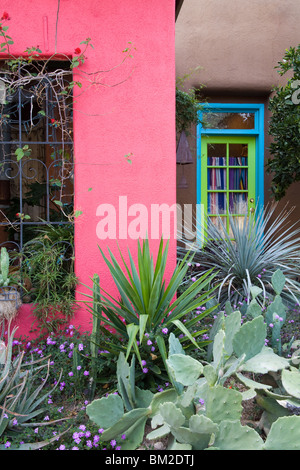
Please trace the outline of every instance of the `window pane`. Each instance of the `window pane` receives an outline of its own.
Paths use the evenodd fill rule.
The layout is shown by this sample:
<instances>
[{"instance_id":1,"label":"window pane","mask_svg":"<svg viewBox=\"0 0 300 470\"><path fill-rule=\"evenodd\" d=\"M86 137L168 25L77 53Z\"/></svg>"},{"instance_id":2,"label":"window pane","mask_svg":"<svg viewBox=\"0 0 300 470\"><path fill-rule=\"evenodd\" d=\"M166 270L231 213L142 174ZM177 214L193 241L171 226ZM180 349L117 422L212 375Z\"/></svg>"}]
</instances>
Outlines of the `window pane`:
<instances>
[{"instance_id":1,"label":"window pane","mask_svg":"<svg viewBox=\"0 0 300 470\"><path fill-rule=\"evenodd\" d=\"M232 190L247 190L248 188L248 173L247 168L243 168L237 169L230 168L229 171L229 189Z\"/></svg>"},{"instance_id":2,"label":"window pane","mask_svg":"<svg viewBox=\"0 0 300 470\"><path fill-rule=\"evenodd\" d=\"M69 61L49 61L46 68L45 62L26 62L25 60L10 69L6 61L0 61L0 82L2 77L6 85L5 99L0 104L0 244L8 249L12 258L16 251L18 262L22 264L19 274L21 280L27 278L34 282L37 278L33 278L33 259L36 254L42 256L44 248L53 254L54 261L58 257L56 266L65 268L65 263L69 263L70 271L73 248L73 196L74 192L73 173L72 109L73 103L72 88L70 84L73 80ZM36 294L32 283L32 290L27 301L33 301ZM44 265L34 264L37 270Z\"/></svg>"},{"instance_id":3,"label":"window pane","mask_svg":"<svg viewBox=\"0 0 300 470\"><path fill-rule=\"evenodd\" d=\"M247 214L248 210L248 194L246 193L229 193L229 212L232 214Z\"/></svg>"},{"instance_id":4,"label":"window pane","mask_svg":"<svg viewBox=\"0 0 300 470\"><path fill-rule=\"evenodd\" d=\"M247 166L248 164L248 144L229 144L229 165L234 166Z\"/></svg>"},{"instance_id":5,"label":"window pane","mask_svg":"<svg viewBox=\"0 0 300 470\"><path fill-rule=\"evenodd\" d=\"M219 169L209 168L208 171L208 180L207 189L210 190L225 190L226 188L226 169Z\"/></svg>"},{"instance_id":6,"label":"window pane","mask_svg":"<svg viewBox=\"0 0 300 470\"><path fill-rule=\"evenodd\" d=\"M254 113L248 113L226 112L204 112L203 115L203 127L209 129L254 129L255 124L254 121Z\"/></svg>"},{"instance_id":7,"label":"window pane","mask_svg":"<svg viewBox=\"0 0 300 470\"><path fill-rule=\"evenodd\" d=\"M210 166L225 166L226 164L226 144L208 144L207 149L207 156L208 160L207 164Z\"/></svg>"},{"instance_id":8,"label":"window pane","mask_svg":"<svg viewBox=\"0 0 300 470\"><path fill-rule=\"evenodd\" d=\"M226 193L223 193L215 192L213 193L208 193L208 213L211 214L226 214Z\"/></svg>"}]
</instances>

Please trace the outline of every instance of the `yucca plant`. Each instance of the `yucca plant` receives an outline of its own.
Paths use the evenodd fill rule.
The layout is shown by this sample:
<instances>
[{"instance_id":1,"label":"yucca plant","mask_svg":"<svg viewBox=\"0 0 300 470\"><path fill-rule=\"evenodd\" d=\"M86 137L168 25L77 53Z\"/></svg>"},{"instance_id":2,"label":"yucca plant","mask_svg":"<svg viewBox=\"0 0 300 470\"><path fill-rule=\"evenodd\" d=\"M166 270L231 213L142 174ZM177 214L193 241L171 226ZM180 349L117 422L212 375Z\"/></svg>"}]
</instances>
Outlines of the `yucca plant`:
<instances>
[{"instance_id":1,"label":"yucca plant","mask_svg":"<svg viewBox=\"0 0 300 470\"><path fill-rule=\"evenodd\" d=\"M199 246L196 241L193 246L189 245L189 249L195 253L194 261L199 265L198 272L192 273L195 277L213 269L217 274L213 282L219 282L217 299L221 307L229 300L234 303L250 301L252 286L257 286L262 289L261 299L263 303L265 298L272 295L271 279L274 272L280 268L287 280L281 296L288 302L298 302L300 295L300 285L298 279L300 272L300 239L299 235L300 229L299 224L290 224L289 217L293 209L288 210L285 208L276 214L276 204L271 207L267 207L262 210L257 209L251 216L244 215L244 219L229 215L230 229L230 236L220 216L218 226L212 223L208 223L204 233L204 246ZM179 258L185 255L185 249L179 249Z\"/></svg>"},{"instance_id":2,"label":"yucca plant","mask_svg":"<svg viewBox=\"0 0 300 470\"><path fill-rule=\"evenodd\" d=\"M182 334L181 340L185 347L201 348L208 343L197 338L206 331L192 331L199 320L210 313L210 309L193 316L184 323L181 321L185 316L197 308L206 304L213 296L215 288L209 287L215 275L209 270L196 281L186 288L184 292L176 297L177 292L186 274L193 255L187 254L175 268L171 277L167 282L165 278L169 242L164 246L163 238L161 239L155 263L150 252L149 242L146 238L142 244L138 241L137 263L135 263L129 249L129 260L127 264L120 251L121 258L124 265L124 270L110 250L110 261L100 248L101 253L108 267L119 292L119 301L102 290L101 297L102 322L116 333L123 341L118 344L114 341L106 343L106 349L118 356L120 352L125 350L127 359L133 348L142 366L141 356L138 344L145 342L157 344L160 352L165 351L164 334L172 332L177 335ZM100 314L95 302L86 304L94 315ZM111 335L109 331L101 327L106 335ZM160 361L157 359L156 364Z\"/></svg>"}]
</instances>

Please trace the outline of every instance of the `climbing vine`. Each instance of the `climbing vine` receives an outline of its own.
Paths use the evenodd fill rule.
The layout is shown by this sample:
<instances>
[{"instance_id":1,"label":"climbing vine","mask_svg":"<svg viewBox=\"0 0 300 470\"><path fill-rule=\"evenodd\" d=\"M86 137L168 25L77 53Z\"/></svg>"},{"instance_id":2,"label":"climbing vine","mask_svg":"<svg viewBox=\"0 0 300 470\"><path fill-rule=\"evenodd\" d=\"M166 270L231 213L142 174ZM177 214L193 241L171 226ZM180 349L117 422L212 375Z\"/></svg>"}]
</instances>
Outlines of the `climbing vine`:
<instances>
[{"instance_id":1,"label":"climbing vine","mask_svg":"<svg viewBox=\"0 0 300 470\"><path fill-rule=\"evenodd\" d=\"M190 73L188 73L181 77L178 77L176 81L176 132L178 136L179 136L183 130L186 134L186 135L190 134L192 126L200 123L199 111L203 110L203 106L200 101L201 97L200 93L204 85L200 85L196 88L191 86L187 91L184 86L186 80L190 78L192 74L196 73L201 67L197 67Z\"/></svg>"}]
</instances>

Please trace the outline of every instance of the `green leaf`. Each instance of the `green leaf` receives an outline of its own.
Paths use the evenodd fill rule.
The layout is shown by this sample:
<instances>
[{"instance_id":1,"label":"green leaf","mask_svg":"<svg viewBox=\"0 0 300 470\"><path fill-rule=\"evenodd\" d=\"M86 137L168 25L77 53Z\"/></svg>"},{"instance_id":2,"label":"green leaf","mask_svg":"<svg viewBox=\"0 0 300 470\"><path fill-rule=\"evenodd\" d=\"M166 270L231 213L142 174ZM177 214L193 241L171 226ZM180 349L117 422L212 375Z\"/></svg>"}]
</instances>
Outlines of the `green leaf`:
<instances>
[{"instance_id":1,"label":"green leaf","mask_svg":"<svg viewBox=\"0 0 300 470\"><path fill-rule=\"evenodd\" d=\"M122 400L119 395L110 394L108 397L104 397L95 400L86 407L86 412L89 417L92 421L103 429L107 429L111 427L116 423L123 417L124 413L124 409Z\"/></svg>"},{"instance_id":2,"label":"green leaf","mask_svg":"<svg viewBox=\"0 0 300 470\"><path fill-rule=\"evenodd\" d=\"M210 418L213 422L218 424L226 419L235 420L240 420L243 407L242 409L242 394L237 391L232 389L228 389L220 385L219 385L209 388L208 392L205 397L206 417Z\"/></svg>"},{"instance_id":3,"label":"green leaf","mask_svg":"<svg viewBox=\"0 0 300 470\"><path fill-rule=\"evenodd\" d=\"M226 352L229 356L232 354L233 350L232 342L235 335L239 330L241 327L241 313L238 311L234 311L225 317L225 341L224 345Z\"/></svg>"},{"instance_id":4,"label":"green leaf","mask_svg":"<svg viewBox=\"0 0 300 470\"><path fill-rule=\"evenodd\" d=\"M185 422L185 417L182 412L178 407L176 407L174 403L170 402L166 402L166 403L161 404L159 408L159 412L162 417L169 427L177 427L182 426Z\"/></svg>"},{"instance_id":5,"label":"green leaf","mask_svg":"<svg viewBox=\"0 0 300 470\"><path fill-rule=\"evenodd\" d=\"M265 444L264 448L267 450L300 450L300 416L289 416L278 418L272 425L268 434Z\"/></svg>"},{"instance_id":6,"label":"green leaf","mask_svg":"<svg viewBox=\"0 0 300 470\"><path fill-rule=\"evenodd\" d=\"M178 396L176 391L172 388L173 389L169 389L162 391L164 392L159 392L154 395L151 404L151 415L153 416L159 412L159 409L160 405L166 402L174 402L177 400Z\"/></svg>"},{"instance_id":7,"label":"green leaf","mask_svg":"<svg viewBox=\"0 0 300 470\"><path fill-rule=\"evenodd\" d=\"M264 443L262 439L257 432L253 429L247 426L242 426L239 421L233 421L225 420L220 423L218 431L215 438L214 445L221 450L262 450Z\"/></svg>"},{"instance_id":8,"label":"green leaf","mask_svg":"<svg viewBox=\"0 0 300 470\"><path fill-rule=\"evenodd\" d=\"M253 318L254 318L261 315L262 313L262 309L260 305L258 304L256 300L252 300L249 305L247 309L247 315L248 315Z\"/></svg>"},{"instance_id":9,"label":"green leaf","mask_svg":"<svg viewBox=\"0 0 300 470\"><path fill-rule=\"evenodd\" d=\"M260 287L256 286L251 286L250 289L251 294L254 300L259 294L261 294L263 290Z\"/></svg>"},{"instance_id":10,"label":"green leaf","mask_svg":"<svg viewBox=\"0 0 300 470\"><path fill-rule=\"evenodd\" d=\"M141 344L143 339L143 338L146 327L147 321L149 317L149 315L141 314L139 317L139 339Z\"/></svg>"},{"instance_id":11,"label":"green leaf","mask_svg":"<svg viewBox=\"0 0 300 470\"><path fill-rule=\"evenodd\" d=\"M300 399L300 372L299 370L295 371L291 371L283 369L281 377L283 387L285 388L286 392L296 398Z\"/></svg>"},{"instance_id":12,"label":"green leaf","mask_svg":"<svg viewBox=\"0 0 300 470\"><path fill-rule=\"evenodd\" d=\"M145 422L151 411L147 408L137 408L130 411L126 413L116 422L109 428L104 431L101 436L101 441L109 441L116 438L118 436L127 431L130 427L135 425L141 418L145 418L141 421Z\"/></svg>"},{"instance_id":13,"label":"green leaf","mask_svg":"<svg viewBox=\"0 0 300 470\"><path fill-rule=\"evenodd\" d=\"M17 148L19 149L16 149L15 154L17 157L17 161L19 161L24 157L24 153L22 149L21 148Z\"/></svg>"},{"instance_id":14,"label":"green leaf","mask_svg":"<svg viewBox=\"0 0 300 470\"><path fill-rule=\"evenodd\" d=\"M61 207L63 206L63 203L62 202L58 200L54 200L54 203Z\"/></svg>"},{"instance_id":15,"label":"green leaf","mask_svg":"<svg viewBox=\"0 0 300 470\"><path fill-rule=\"evenodd\" d=\"M155 440L160 439L166 436L170 433L170 427L166 424L163 425L151 432L146 436L148 440Z\"/></svg>"},{"instance_id":16,"label":"green leaf","mask_svg":"<svg viewBox=\"0 0 300 470\"><path fill-rule=\"evenodd\" d=\"M80 210L76 210L74 214L75 219L76 218L82 214L84 212Z\"/></svg>"},{"instance_id":17,"label":"green leaf","mask_svg":"<svg viewBox=\"0 0 300 470\"><path fill-rule=\"evenodd\" d=\"M236 376L243 384L251 389L256 389L254 390L260 389L267 390L273 388L269 385L254 381L248 377L245 376L240 373L236 373Z\"/></svg>"},{"instance_id":18,"label":"green leaf","mask_svg":"<svg viewBox=\"0 0 300 470\"><path fill-rule=\"evenodd\" d=\"M119 437L119 442L121 446L122 451L131 450L136 450L141 444L143 440L145 432L145 427L148 417L149 416L142 416L141 418L137 419L135 423L127 430L125 431L126 433L126 439L122 441Z\"/></svg>"},{"instance_id":19,"label":"green leaf","mask_svg":"<svg viewBox=\"0 0 300 470\"><path fill-rule=\"evenodd\" d=\"M275 372L283 369L289 367L289 361L283 357L278 356L274 353L272 348L264 347L261 352L256 355L252 357L241 366L241 370L242 370L259 374L264 374L268 373L272 371Z\"/></svg>"},{"instance_id":20,"label":"green leaf","mask_svg":"<svg viewBox=\"0 0 300 470\"><path fill-rule=\"evenodd\" d=\"M200 376L203 372L203 367L201 363L190 356L179 354L173 354L166 361L168 366L172 372L177 382L178 382L185 386L193 385L193 384Z\"/></svg>"},{"instance_id":21,"label":"green leaf","mask_svg":"<svg viewBox=\"0 0 300 470\"><path fill-rule=\"evenodd\" d=\"M272 276L271 280L273 288L277 295L280 295L285 285L286 281L286 279L284 275L280 269L276 270Z\"/></svg>"},{"instance_id":22,"label":"green leaf","mask_svg":"<svg viewBox=\"0 0 300 470\"><path fill-rule=\"evenodd\" d=\"M178 329L182 331L186 336L194 345L197 349L200 349L199 345L197 343L189 331L183 324L180 320L173 320L172 323L177 326Z\"/></svg>"},{"instance_id":23,"label":"green leaf","mask_svg":"<svg viewBox=\"0 0 300 470\"><path fill-rule=\"evenodd\" d=\"M128 344L126 353L126 357L125 359L127 360L133 345L136 340L136 336L139 330L139 327L136 325L131 324L126 326L128 335Z\"/></svg>"},{"instance_id":24,"label":"green leaf","mask_svg":"<svg viewBox=\"0 0 300 470\"><path fill-rule=\"evenodd\" d=\"M194 414L189 420L189 427L192 432L197 433L210 434L214 433L215 435L218 430L218 425L204 415L200 415Z\"/></svg>"},{"instance_id":25,"label":"green leaf","mask_svg":"<svg viewBox=\"0 0 300 470\"><path fill-rule=\"evenodd\" d=\"M266 337L267 328L262 315L261 315L248 322L244 323L234 336L233 341L233 349L235 353L238 357L245 353L245 359L246 361L260 352L264 346Z\"/></svg>"}]
</instances>

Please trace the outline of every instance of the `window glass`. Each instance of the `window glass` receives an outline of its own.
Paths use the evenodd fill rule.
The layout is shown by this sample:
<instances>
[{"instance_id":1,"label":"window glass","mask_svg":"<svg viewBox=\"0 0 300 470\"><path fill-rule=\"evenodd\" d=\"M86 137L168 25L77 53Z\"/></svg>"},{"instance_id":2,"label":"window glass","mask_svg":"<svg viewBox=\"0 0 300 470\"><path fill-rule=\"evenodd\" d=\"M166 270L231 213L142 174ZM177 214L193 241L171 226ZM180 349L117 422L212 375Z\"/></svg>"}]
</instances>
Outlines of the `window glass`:
<instances>
[{"instance_id":1,"label":"window glass","mask_svg":"<svg viewBox=\"0 0 300 470\"><path fill-rule=\"evenodd\" d=\"M73 116L72 75L69 62L60 61L34 62L20 60L10 64L0 61L0 81L1 85L0 102L0 248L4 247L9 251L11 263L15 263L14 268L20 277L33 271L33 257L46 248L60 254L57 263L62 263L73 258L73 195L74 191L73 170ZM34 300L33 293L30 300Z\"/></svg>"},{"instance_id":2,"label":"window glass","mask_svg":"<svg viewBox=\"0 0 300 470\"><path fill-rule=\"evenodd\" d=\"M244 112L240 113L236 112L203 112L203 127L209 129L254 129L255 122L254 121L254 113Z\"/></svg>"}]
</instances>

